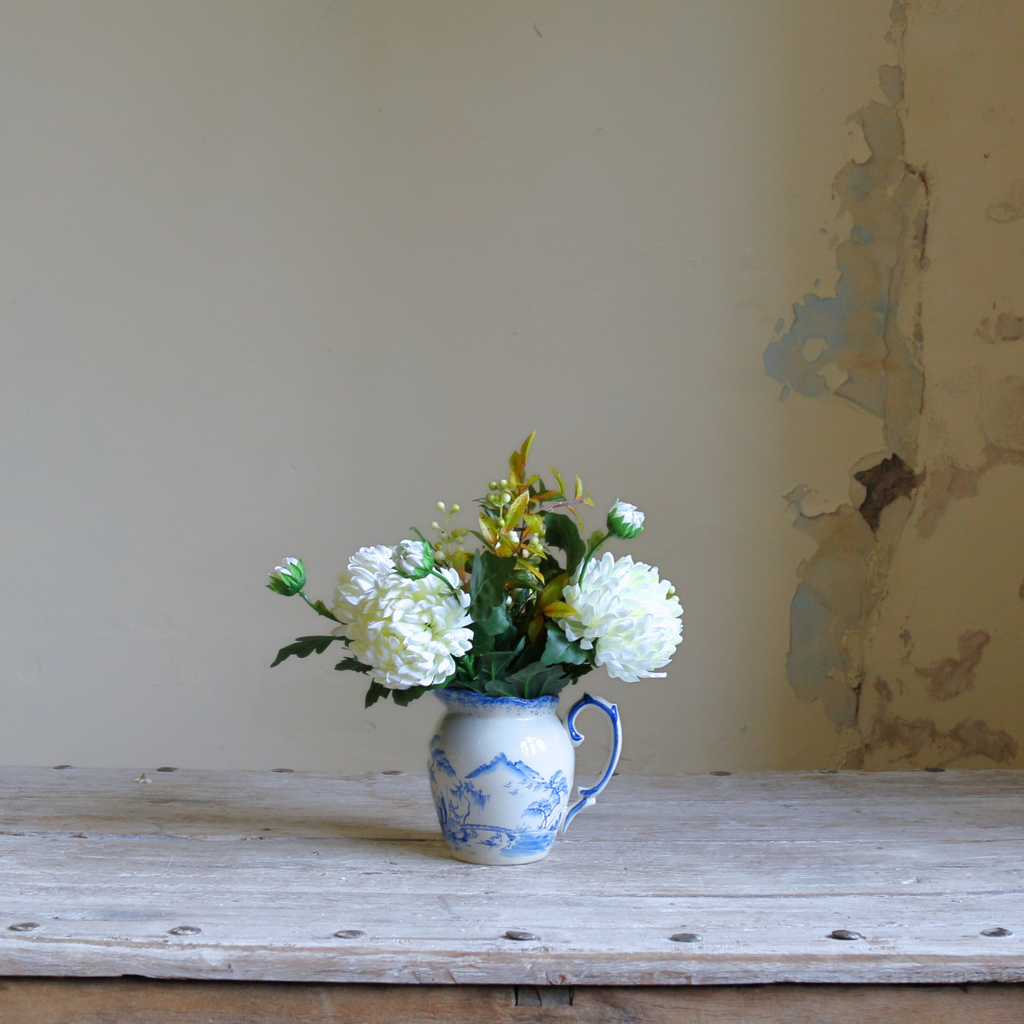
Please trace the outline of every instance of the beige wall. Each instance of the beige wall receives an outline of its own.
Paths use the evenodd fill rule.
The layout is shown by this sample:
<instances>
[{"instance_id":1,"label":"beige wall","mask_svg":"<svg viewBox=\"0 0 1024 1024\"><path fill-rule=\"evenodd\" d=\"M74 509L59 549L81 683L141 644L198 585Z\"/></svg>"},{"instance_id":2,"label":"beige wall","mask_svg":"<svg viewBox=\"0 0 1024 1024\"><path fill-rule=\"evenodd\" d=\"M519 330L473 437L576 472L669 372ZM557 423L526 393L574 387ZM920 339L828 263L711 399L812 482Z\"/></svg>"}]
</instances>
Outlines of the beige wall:
<instances>
[{"instance_id":1,"label":"beige wall","mask_svg":"<svg viewBox=\"0 0 1024 1024\"><path fill-rule=\"evenodd\" d=\"M660 566L681 593L686 637L666 680L627 685L591 675L588 684L624 708L627 769L657 771L934 763L1012 764L1023 723L1015 696L1024 559L1014 526L1022 477L1018 341L1021 253L1019 116L1021 15L1016 4L815 0L514 0L510 3L316 0L0 0L0 331L6 567L0 634L0 762L419 770L434 702L362 710L362 680L315 659L268 668L279 645L319 628L312 614L261 589L267 571L287 553L306 559L313 593L329 597L334 575L357 545L394 542L434 518L438 498L469 506L523 435L537 428L536 459L582 475L601 509L620 495L647 510L649 530L629 550ZM903 498L882 510L876 536L857 509L865 492L852 476L896 452L908 465ZM911 752L901 722L932 721L928 742ZM792 353L819 358L821 395ZM796 588L815 599L789 611Z\"/></svg>"}]
</instances>

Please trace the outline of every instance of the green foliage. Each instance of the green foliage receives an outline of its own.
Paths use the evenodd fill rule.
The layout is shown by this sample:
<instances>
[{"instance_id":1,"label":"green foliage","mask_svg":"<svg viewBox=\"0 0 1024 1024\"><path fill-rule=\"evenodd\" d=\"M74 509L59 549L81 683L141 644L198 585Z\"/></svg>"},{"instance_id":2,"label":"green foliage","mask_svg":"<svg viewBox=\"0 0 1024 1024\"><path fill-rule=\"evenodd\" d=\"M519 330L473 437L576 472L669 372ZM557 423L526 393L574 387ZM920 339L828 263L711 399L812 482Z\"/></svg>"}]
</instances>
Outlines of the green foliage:
<instances>
[{"instance_id":1,"label":"green foliage","mask_svg":"<svg viewBox=\"0 0 1024 1024\"><path fill-rule=\"evenodd\" d=\"M502 679L496 679L486 684L485 691L488 696L505 696L528 700L536 699L543 696L556 696L572 681L559 664L546 666L535 662Z\"/></svg>"},{"instance_id":2,"label":"green foliage","mask_svg":"<svg viewBox=\"0 0 1024 1024\"><path fill-rule=\"evenodd\" d=\"M593 651L586 651L582 649L579 641L569 641L562 629L553 623L548 622L546 627L547 633L547 640L539 662L544 665L551 665L561 663L573 665L582 665L593 655Z\"/></svg>"},{"instance_id":3,"label":"green foliage","mask_svg":"<svg viewBox=\"0 0 1024 1024\"><path fill-rule=\"evenodd\" d=\"M517 561L515 556L499 556L487 550L474 556L470 586L470 599L469 612L474 622L481 623L490 619L495 609L504 603L505 597L504 587Z\"/></svg>"},{"instance_id":4,"label":"green foliage","mask_svg":"<svg viewBox=\"0 0 1024 1024\"><path fill-rule=\"evenodd\" d=\"M335 670L344 671L353 671L365 674L371 672L371 666L365 664L361 662L353 656L348 656L335 665Z\"/></svg>"},{"instance_id":5,"label":"green foliage","mask_svg":"<svg viewBox=\"0 0 1024 1024\"><path fill-rule=\"evenodd\" d=\"M372 681L365 696L364 707L369 708L379 700L391 697L395 704L404 707L430 690L442 687L412 687L402 690L389 688Z\"/></svg>"},{"instance_id":6,"label":"green foliage","mask_svg":"<svg viewBox=\"0 0 1024 1024\"><path fill-rule=\"evenodd\" d=\"M567 561L565 569L570 579L586 554L586 546L575 523L569 517L556 513L548 512L544 516L546 542L550 545L558 548L565 553Z\"/></svg>"},{"instance_id":7,"label":"green foliage","mask_svg":"<svg viewBox=\"0 0 1024 1024\"><path fill-rule=\"evenodd\" d=\"M396 689L390 690L391 697L394 703L400 706L405 707L412 701L420 697L431 689L436 689L442 687L432 687L414 686L403 690Z\"/></svg>"},{"instance_id":8,"label":"green foliage","mask_svg":"<svg viewBox=\"0 0 1024 1024\"><path fill-rule=\"evenodd\" d=\"M276 658L270 667L274 667L293 655L303 659L313 653L322 654L332 642L339 641L347 643L345 638L333 636L303 636L296 639L296 641L280 649Z\"/></svg>"},{"instance_id":9,"label":"green foliage","mask_svg":"<svg viewBox=\"0 0 1024 1024\"><path fill-rule=\"evenodd\" d=\"M485 635L494 636L503 634L512 628L512 622L503 601L494 608L487 618L475 624Z\"/></svg>"},{"instance_id":10,"label":"green foliage","mask_svg":"<svg viewBox=\"0 0 1024 1024\"><path fill-rule=\"evenodd\" d=\"M552 467L557 489L549 489L539 475L529 474L526 466L534 434L510 457L507 475L488 483L486 495L479 499L478 531L451 527L450 520L461 508L454 504L443 525L431 524L441 535L435 548L413 527L410 531L424 544L424 569L435 559L451 592L468 593L473 643L468 653L455 659L455 673L440 685L394 690L372 681L365 695L366 708L388 698L403 707L429 690L449 686L489 696L510 696L528 700L556 694L593 668L594 650L583 650L578 641L569 641L556 621L575 613L563 597L565 585L579 575L607 537L597 530L585 541L578 506L593 504L579 477L567 480ZM304 592L305 568L298 559L288 559L271 574L269 588L284 595L299 594L318 615L339 623L335 613L321 600L312 601ZM274 666L292 656L303 658L325 651L336 640L349 645L347 638L331 636L303 636L279 651ZM336 670L370 673L372 668L349 654L336 664ZM474 554L464 550L459 542L471 533L482 545ZM395 570L406 579L422 579L423 572ZM403 548L402 566L407 567L417 560Z\"/></svg>"},{"instance_id":11,"label":"green foliage","mask_svg":"<svg viewBox=\"0 0 1024 1024\"><path fill-rule=\"evenodd\" d=\"M335 622L339 622L335 615L329 610L322 600L318 599L314 601L310 601L306 598L307 602L314 611L318 614ZM305 593L301 595L305 598Z\"/></svg>"},{"instance_id":12,"label":"green foliage","mask_svg":"<svg viewBox=\"0 0 1024 1024\"><path fill-rule=\"evenodd\" d=\"M364 707L368 709L380 699L387 699L391 691L386 687L376 682L371 682L365 696Z\"/></svg>"}]
</instances>

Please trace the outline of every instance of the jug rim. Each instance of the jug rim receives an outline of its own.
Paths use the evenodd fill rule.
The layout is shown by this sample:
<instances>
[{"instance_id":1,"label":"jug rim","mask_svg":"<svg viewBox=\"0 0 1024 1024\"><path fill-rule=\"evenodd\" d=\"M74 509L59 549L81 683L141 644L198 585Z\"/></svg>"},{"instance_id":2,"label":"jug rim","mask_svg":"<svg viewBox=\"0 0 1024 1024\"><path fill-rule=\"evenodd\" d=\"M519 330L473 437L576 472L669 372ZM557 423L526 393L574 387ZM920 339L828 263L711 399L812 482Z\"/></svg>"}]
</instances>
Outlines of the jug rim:
<instances>
[{"instance_id":1,"label":"jug rim","mask_svg":"<svg viewBox=\"0 0 1024 1024\"><path fill-rule=\"evenodd\" d=\"M553 709L557 706L559 698L553 695L549 695L528 699L505 696L493 696L481 694L471 690L457 688L441 687L433 691L440 700L451 708L483 709L487 708L507 710L526 710L536 712L541 712Z\"/></svg>"}]
</instances>

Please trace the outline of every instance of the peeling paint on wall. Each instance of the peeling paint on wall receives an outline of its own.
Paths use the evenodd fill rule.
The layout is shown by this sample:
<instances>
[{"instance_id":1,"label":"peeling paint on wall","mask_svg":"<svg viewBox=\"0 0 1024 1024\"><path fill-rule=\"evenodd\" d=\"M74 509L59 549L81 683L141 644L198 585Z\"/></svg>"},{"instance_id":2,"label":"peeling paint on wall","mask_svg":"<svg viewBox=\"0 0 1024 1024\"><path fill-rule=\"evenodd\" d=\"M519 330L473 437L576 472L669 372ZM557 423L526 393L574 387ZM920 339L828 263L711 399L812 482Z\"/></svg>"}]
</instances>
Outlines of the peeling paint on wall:
<instances>
[{"instance_id":1,"label":"peeling paint on wall","mask_svg":"<svg viewBox=\"0 0 1024 1024\"><path fill-rule=\"evenodd\" d=\"M1024 443L1005 436L1015 434L1017 423L1024 411L1024 404L1017 410L1003 410L1007 397L1012 404L1015 392L1021 390L1011 384L1009 396L999 394L1001 389L995 389L992 396L994 406L1002 411L997 417L1004 429L1000 431L1004 443L1000 445L986 441L983 450L984 461L974 467L966 467L947 461L927 473L923 507L915 527L919 536L926 539L933 535L940 521L953 501L977 497L979 480L994 467L1005 464L1024 466Z\"/></svg>"},{"instance_id":2,"label":"peeling paint on wall","mask_svg":"<svg viewBox=\"0 0 1024 1024\"><path fill-rule=\"evenodd\" d=\"M1009 224L1024 217L1024 180L1018 180L1011 185L1001 200L993 203L988 207L987 215L990 220L1002 224Z\"/></svg>"},{"instance_id":3,"label":"peeling paint on wall","mask_svg":"<svg viewBox=\"0 0 1024 1024\"><path fill-rule=\"evenodd\" d=\"M1019 0L953 5L894 2L888 38L896 57L877 71L884 102L868 102L851 116L863 133L869 157L848 162L835 177L834 192L851 223L845 241L833 240L838 276L834 293L806 294L764 350L764 369L784 390L822 404L850 423L843 399L876 418L885 433L849 469L850 501L813 505L819 481L807 479L785 496L797 513L794 526L814 539L815 551L801 564L791 605L787 679L800 700L816 702L840 733L848 767L1009 764L1019 758L1024 719L1019 699L1019 667L1024 661L1024 534L1015 511L1024 505L1024 383L1016 343L1024 341L1024 178L1019 178L1024 146L1014 126L1024 122L1024 23L1016 17ZM830 451L814 451L812 459L820 467Z\"/></svg>"},{"instance_id":4,"label":"peeling paint on wall","mask_svg":"<svg viewBox=\"0 0 1024 1024\"><path fill-rule=\"evenodd\" d=\"M913 278L926 264L928 193L926 174L908 165L904 155L904 130L898 106L903 100L903 70L900 61L879 68L879 84L889 103L869 102L850 117L860 127L871 155L864 161L851 160L838 172L833 189L852 221L847 239L836 247L838 278L833 296L808 294L794 306L792 324L767 346L764 356L766 373L789 390L814 400L836 394L882 420L890 453L850 477L866 489L859 509L846 503L831 513L805 516L799 504L808 491L799 488L786 497L799 512L795 526L817 540L817 552L803 565L791 608L787 679L802 701L821 700L827 717L840 729L857 727L859 690L863 679L863 643L869 620L884 590L884 576L918 481L914 468L923 396L919 304ZM891 40L901 49L906 14L898 0L892 10Z\"/></svg>"},{"instance_id":5,"label":"peeling paint on wall","mask_svg":"<svg viewBox=\"0 0 1024 1024\"><path fill-rule=\"evenodd\" d=\"M996 316L994 325L990 317L984 317L981 321L976 335L985 341L994 344L1000 342L1017 341L1024 337L1024 317L1018 316L1008 313L1001 313Z\"/></svg>"},{"instance_id":6,"label":"peeling paint on wall","mask_svg":"<svg viewBox=\"0 0 1024 1024\"><path fill-rule=\"evenodd\" d=\"M806 295L802 303L794 304L792 326L779 338L770 343L763 357L769 376L809 399L836 393L886 421L889 444L905 459L912 462L916 443L917 418L921 408L922 376L916 340L904 336L898 316L903 269L900 260L909 236L923 252L926 223L926 190L924 177L906 166L903 156L905 134L896 108L873 100L850 118L860 126L871 154L865 162L850 160L837 176L833 187L844 211L854 218L848 238L836 248L839 276L833 296Z\"/></svg>"},{"instance_id":7,"label":"peeling paint on wall","mask_svg":"<svg viewBox=\"0 0 1024 1024\"><path fill-rule=\"evenodd\" d=\"M975 682L975 669L981 661L983 649L992 641L990 635L983 630L971 630L960 635L958 646L959 658L944 657L929 667L915 669L916 674L930 680L927 689L929 698L938 701L947 701L972 688Z\"/></svg>"},{"instance_id":8,"label":"peeling paint on wall","mask_svg":"<svg viewBox=\"0 0 1024 1024\"><path fill-rule=\"evenodd\" d=\"M918 481L916 474L898 455L894 455L869 469L853 473L854 479L865 487L866 495L858 510L868 524L874 534L878 532L882 510L900 497L910 497L917 485Z\"/></svg>"},{"instance_id":9,"label":"peeling paint on wall","mask_svg":"<svg viewBox=\"0 0 1024 1024\"><path fill-rule=\"evenodd\" d=\"M911 720L890 714L894 695L887 682L879 677L873 685L878 698L875 716L865 735L865 753L883 753L883 764L896 767L900 762L925 760L934 766L942 766L960 758L983 756L998 764L1011 761L1018 753L1018 743L1006 731L993 729L984 721L966 718L946 730L940 730L934 719L918 718Z\"/></svg>"}]
</instances>

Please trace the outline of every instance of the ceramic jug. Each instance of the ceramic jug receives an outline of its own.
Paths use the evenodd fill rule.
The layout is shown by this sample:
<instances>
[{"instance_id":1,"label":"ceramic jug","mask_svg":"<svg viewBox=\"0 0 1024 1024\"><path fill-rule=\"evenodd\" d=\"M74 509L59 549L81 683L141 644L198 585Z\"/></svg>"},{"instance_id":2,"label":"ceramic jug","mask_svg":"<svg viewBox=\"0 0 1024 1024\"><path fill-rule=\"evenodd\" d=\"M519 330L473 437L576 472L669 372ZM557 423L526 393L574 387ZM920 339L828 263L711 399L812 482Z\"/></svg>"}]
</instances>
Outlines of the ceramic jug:
<instances>
[{"instance_id":1,"label":"ceramic jug","mask_svg":"<svg viewBox=\"0 0 1024 1024\"><path fill-rule=\"evenodd\" d=\"M434 692L446 707L430 741L429 775L435 805L445 842L455 858L473 863L493 865L525 864L542 859L550 850L560 827L563 831L582 808L593 804L612 776L621 751L622 735L617 706L587 693L572 706L563 725L556 713L558 698L552 695L530 700L507 697L487 697L471 691L445 688ZM605 711L611 724L612 742L607 765L595 786L580 789L580 800L569 806L575 771L575 749L585 738L574 728L577 715L589 705Z\"/></svg>"}]
</instances>

